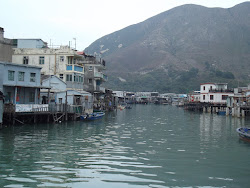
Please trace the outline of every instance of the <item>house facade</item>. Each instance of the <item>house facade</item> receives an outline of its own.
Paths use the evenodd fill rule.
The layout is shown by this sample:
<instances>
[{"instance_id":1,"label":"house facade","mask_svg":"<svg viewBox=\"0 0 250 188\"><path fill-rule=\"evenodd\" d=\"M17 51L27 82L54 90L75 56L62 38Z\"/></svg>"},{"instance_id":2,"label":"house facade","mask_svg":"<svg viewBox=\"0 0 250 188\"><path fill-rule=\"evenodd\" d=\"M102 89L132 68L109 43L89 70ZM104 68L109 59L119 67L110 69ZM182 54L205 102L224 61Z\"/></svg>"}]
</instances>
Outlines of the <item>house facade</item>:
<instances>
[{"instance_id":1,"label":"house facade","mask_svg":"<svg viewBox=\"0 0 250 188\"><path fill-rule=\"evenodd\" d=\"M204 83L200 85L200 102L203 103L209 103L226 104L227 102L227 98L235 95L233 91L228 89L226 83Z\"/></svg>"},{"instance_id":2,"label":"house facade","mask_svg":"<svg viewBox=\"0 0 250 188\"><path fill-rule=\"evenodd\" d=\"M5 103L20 104L38 104L39 102L40 88L42 87L40 83L40 72L41 68L39 67L27 65L23 65L5 62L0 62L0 89L3 93L5 97Z\"/></svg>"},{"instance_id":3,"label":"house facade","mask_svg":"<svg viewBox=\"0 0 250 188\"><path fill-rule=\"evenodd\" d=\"M98 61L96 57L82 54L84 58L85 75L84 80L84 90L85 90L93 94L97 101L100 96L101 95L105 93L105 88L101 87L101 84L107 81L108 77L102 72L106 69L105 66L105 61L101 59L99 60Z\"/></svg>"},{"instance_id":4,"label":"house facade","mask_svg":"<svg viewBox=\"0 0 250 188\"><path fill-rule=\"evenodd\" d=\"M84 67L82 61L83 61L83 57L77 54L76 51L67 46L59 46L61 47L56 49L44 48L13 48L14 53L12 57L13 64L14 63L29 65L33 65L41 67L41 75L54 75L66 82L68 89L83 90L84 78Z\"/></svg>"},{"instance_id":5,"label":"house facade","mask_svg":"<svg viewBox=\"0 0 250 188\"><path fill-rule=\"evenodd\" d=\"M188 101L191 102L200 102L200 91L195 91L189 94L188 95Z\"/></svg>"}]
</instances>

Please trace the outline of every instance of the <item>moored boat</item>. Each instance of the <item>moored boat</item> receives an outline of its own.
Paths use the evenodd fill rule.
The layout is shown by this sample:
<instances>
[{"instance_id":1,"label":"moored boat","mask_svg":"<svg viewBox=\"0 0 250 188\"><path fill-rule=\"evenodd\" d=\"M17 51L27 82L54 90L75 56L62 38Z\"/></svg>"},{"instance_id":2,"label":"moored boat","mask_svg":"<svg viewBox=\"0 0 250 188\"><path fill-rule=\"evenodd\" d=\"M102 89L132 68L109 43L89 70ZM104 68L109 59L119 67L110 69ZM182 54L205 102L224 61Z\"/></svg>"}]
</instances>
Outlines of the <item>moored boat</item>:
<instances>
[{"instance_id":1,"label":"moored boat","mask_svg":"<svg viewBox=\"0 0 250 188\"><path fill-rule=\"evenodd\" d=\"M226 115L226 111L218 111L217 114L220 115Z\"/></svg>"},{"instance_id":2,"label":"moored boat","mask_svg":"<svg viewBox=\"0 0 250 188\"><path fill-rule=\"evenodd\" d=\"M125 109L125 106L121 105L117 105L119 106L117 108L121 110Z\"/></svg>"},{"instance_id":3,"label":"moored boat","mask_svg":"<svg viewBox=\"0 0 250 188\"><path fill-rule=\"evenodd\" d=\"M250 141L250 128L244 127L240 127L242 128L238 128L235 130L239 133L239 137L244 140L246 141Z\"/></svg>"},{"instance_id":4,"label":"moored boat","mask_svg":"<svg viewBox=\"0 0 250 188\"><path fill-rule=\"evenodd\" d=\"M100 119L106 114L103 112L94 112L94 113L82 115L80 117L81 120L95 120Z\"/></svg>"}]
</instances>

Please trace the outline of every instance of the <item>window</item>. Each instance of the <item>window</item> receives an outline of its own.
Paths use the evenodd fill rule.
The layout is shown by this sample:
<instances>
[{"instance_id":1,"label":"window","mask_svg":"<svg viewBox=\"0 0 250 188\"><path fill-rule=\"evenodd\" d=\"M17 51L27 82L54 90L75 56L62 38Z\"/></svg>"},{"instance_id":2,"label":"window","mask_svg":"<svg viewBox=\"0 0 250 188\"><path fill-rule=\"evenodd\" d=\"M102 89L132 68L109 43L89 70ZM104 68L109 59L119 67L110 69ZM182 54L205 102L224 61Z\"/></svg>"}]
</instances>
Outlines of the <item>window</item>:
<instances>
[{"instance_id":1,"label":"window","mask_svg":"<svg viewBox=\"0 0 250 188\"><path fill-rule=\"evenodd\" d=\"M213 100L214 99L214 95L210 95L210 100Z\"/></svg>"},{"instance_id":2,"label":"window","mask_svg":"<svg viewBox=\"0 0 250 188\"><path fill-rule=\"evenodd\" d=\"M83 83L83 77L81 76L79 78L81 83L82 81Z\"/></svg>"},{"instance_id":3,"label":"window","mask_svg":"<svg viewBox=\"0 0 250 188\"><path fill-rule=\"evenodd\" d=\"M59 78L63 80L63 74L61 74L60 73Z\"/></svg>"},{"instance_id":4,"label":"window","mask_svg":"<svg viewBox=\"0 0 250 188\"><path fill-rule=\"evenodd\" d=\"M203 90L205 90L205 86L203 86Z\"/></svg>"},{"instance_id":5,"label":"window","mask_svg":"<svg viewBox=\"0 0 250 188\"><path fill-rule=\"evenodd\" d=\"M203 95L203 100L205 100L205 95Z\"/></svg>"},{"instance_id":6,"label":"window","mask_svg":"<svg viewBox=\"0 0 250 188\"><path fill-rule=\"evenodd\" d=\"M39 59L39 64L42 65L44 64L44 60L45 60L44 56L40 56Z\"/></svg>"},{"instance_id":7,"label":"window","mask_svg":"<svg viewBox=\"0 0 250 188\"><path fill-rule=\"evenodd\" d=\"M10 81L14 81L14 77L15 71L13 71L9 70L8 73L8 80Z\"/></svg>"},{"instance_id":8,"label":"window","mask_svg":"<svg viewBox=\"0 0 250 188\"><path fill-rule=\"evenodd\" d=\"M62 98L59 98L59 104L62 104Z\"/></svg>"},{"instance_id":9,"label":"window","mask_svg":"<svg viewBox=\"0 0 250 188\"><path fill-rule=\"evenodd\" d=\"M74 82L78 82L78 78L79 78L76 74L74 77Z\"/></svg>"},{"instance_id":10,"label":"window","mask_svg":"<svg viewBox=\"0 0 250 188\"><path fill-rule=\"evenodd\" d=\"M24 77L25 73L23 72L18 72L18 81L24 81Z\"/></svg>"},{"instance_id":11,"label":"window","mask_svg":"<svg viewBox=\"0 0 250 188\"><path fill-rule=\"evenodd\" d=\"M222 100L227 100L228 96L229 95L222 95Z\"/></svg>"},{"instance_id":12,"label":"window","mask_svg":"<svg viewBox=\"0 0 250 188\"><path fill-rule=\"evenodd\" d=\"M90 79L88 80L90 85L92 84L92 79Z\"/></svg>"},{"instance_id":13,"label":"window","mask_svg":"<svg viewBox=\"0 0 250 188\"><path fill-rule=\"evenodd\" d=\"M23 64L28 64L29 58L28 56L23 56Z\"/></svg>"},{"instance_id":14,"label":"window","mask_svg":"<svg viewBox=\"0 0 250 188\"><path fill-rule=\"evenodd\" d=\"M66 81L72 81L72 75L67 74L66 77Z\"/></svg>"},{"instance_id":15,"label":"window","mask_svg":"<svg viewBox=\"0 0 250 188\"><path fill-rule=\"evenodd\" d=\"M36 73L30 73L30 82L35 82L36 80Z\"/></svg>"},{"instance_id":16,"label":"window","mask_svg":"<svg viewBox=\"0 0 250 188\"><path fill-rule=\"evenodd\" d=\"M92 71L93 69L93 67L91 66L89 66L89 70Z\"/></svg>"},{"instance_id":17,"label":"window","mask_svg":"<svg viewBox=\"0 0 250 188\"><path fill-rule=\"evenodd\" d=\"M6 101L8 102L12 102L12 97L11 92L7 92Z\"/></svg>"},{"instance_id":18,"label":"window","mask_svg":"<svg viewBox=\"0 0 250 188\"><path fill-rule=\"evenodd\" d=\"M60 62L64 62L64 56L60 56Z\"/></svg>"},{"instance_id":19,"label":"window","mask_svg":"<svg viewBox=\"0 0 250 188\"><path fill-rule=\"evenodd\" d=\"M29 97L29 102L35 102L35 93L34 92L30 92Z\"/></svg>"}]
</instances>

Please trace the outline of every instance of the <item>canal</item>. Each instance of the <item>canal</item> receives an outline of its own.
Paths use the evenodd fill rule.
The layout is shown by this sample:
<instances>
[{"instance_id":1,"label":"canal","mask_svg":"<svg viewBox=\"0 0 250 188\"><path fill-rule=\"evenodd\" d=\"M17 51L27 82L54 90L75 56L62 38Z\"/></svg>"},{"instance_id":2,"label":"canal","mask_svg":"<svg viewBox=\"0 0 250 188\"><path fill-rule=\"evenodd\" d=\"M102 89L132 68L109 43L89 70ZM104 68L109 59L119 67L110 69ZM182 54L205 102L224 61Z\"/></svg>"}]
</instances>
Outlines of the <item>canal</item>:
<instances>
[{"instance_id":1,"label":"canal","mask_svg":"<svg viewBox=\"0 0 250 188\"><path fill-rule=\"evenodd\" d=\"M248 187L249 182L250 152L250 144L240 140L235 129L242 126L250 126L250 120L210 114L196 113L185 111L181 108L165 105L134 105L133 108L106 114L103 119L91 122L70 122L58 124L44 124L17 126L10 127L0 130L0 187L100 187L104 188L117 187L121 188L134 187L214 187Z\"/></svg>"}]
</instances>

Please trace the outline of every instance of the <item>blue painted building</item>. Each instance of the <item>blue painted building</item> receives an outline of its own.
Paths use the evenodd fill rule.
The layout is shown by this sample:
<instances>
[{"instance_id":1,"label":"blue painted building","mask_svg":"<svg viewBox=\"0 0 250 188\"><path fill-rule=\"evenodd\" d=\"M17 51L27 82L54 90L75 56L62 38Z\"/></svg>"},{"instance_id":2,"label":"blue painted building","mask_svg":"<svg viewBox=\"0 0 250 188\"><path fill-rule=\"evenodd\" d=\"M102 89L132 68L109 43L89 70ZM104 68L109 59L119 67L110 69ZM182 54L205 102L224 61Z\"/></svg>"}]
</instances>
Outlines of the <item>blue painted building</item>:
<instances>
[{"instance_id":1,"label":"blue painted building","mask_svg":"<svg viewBox=\"0 0 250 188\"><path fill-rule=\"evenodd\" d=\"M2 91L5 97L4 99L4 103L21 104L38 104L39 102L41 84L40 81L40 74L41 68L36 66L24 65L4 62L0 62L0 91Z\"/></svg>"}]
</instances>

